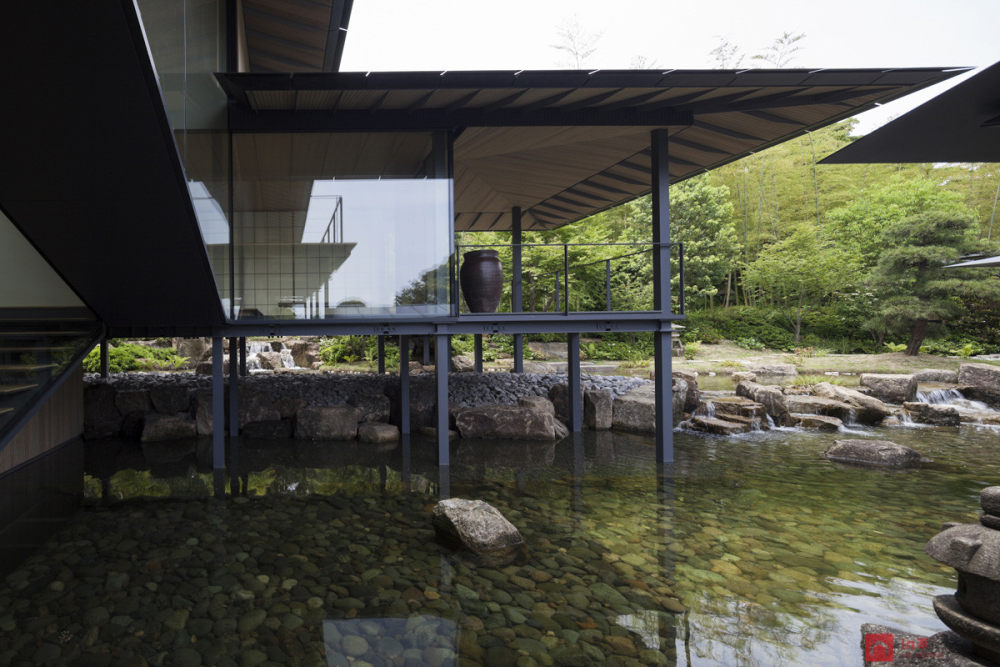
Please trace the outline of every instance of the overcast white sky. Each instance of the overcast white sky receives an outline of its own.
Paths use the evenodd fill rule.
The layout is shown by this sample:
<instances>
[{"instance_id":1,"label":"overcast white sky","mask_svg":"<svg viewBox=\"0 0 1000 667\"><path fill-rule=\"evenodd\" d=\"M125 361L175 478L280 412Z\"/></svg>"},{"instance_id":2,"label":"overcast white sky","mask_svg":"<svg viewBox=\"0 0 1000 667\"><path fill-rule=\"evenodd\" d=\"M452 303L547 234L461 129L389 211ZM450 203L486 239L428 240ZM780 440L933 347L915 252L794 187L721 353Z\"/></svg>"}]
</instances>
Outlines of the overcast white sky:
<instances>
[{"instance_id":1,"label":"overcast white sky","mask_svg":"<svg viewBox=\"0 0 1000 667\"><path fill-rule=\"evenodd\" d=\"M592 69L628 68L638 55L662 69L715 67L710 52L724 37L750 55L759 52L784 32L805 33L801 48L788 66L809 68L955 66L983 67L1000 59L1000 0L841 0L825 3L803 0L758 0L739 2L732 0L506 0L497 3L478 0L358 0L354 5L341 70L350 71L497 69L553 69L567 66L566 55L554 48L560 28L575 19L584 32L601 34L596 51L585 64ZM862 120L865 132L944 89L940 86L868 113L872 117ZM743 66L760 66L747 58Z\"/></svg>"}]
</instances>

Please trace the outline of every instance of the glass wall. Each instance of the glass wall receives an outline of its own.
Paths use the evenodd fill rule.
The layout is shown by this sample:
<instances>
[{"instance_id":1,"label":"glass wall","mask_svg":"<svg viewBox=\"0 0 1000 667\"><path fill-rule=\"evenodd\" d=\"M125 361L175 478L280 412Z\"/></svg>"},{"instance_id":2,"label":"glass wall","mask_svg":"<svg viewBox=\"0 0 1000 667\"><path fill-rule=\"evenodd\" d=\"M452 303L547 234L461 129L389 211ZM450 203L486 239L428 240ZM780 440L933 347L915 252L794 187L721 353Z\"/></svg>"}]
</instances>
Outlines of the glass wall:
<instances>
[{"instance_id":1,"label":"glass wall","mask_svg":"<svg viewBox=\"0 0 1000 667\"><path fill-rule=\"evenodd\" d=\"M446 137L442 133L414 132L234 134L234 209L236 305L238 319L317 319L356 316L398 317L440 315L449 313L448 264L452 246L452 185L448 174Z\"/></svg>"},{"instance_id":2,"label":"glass wall","mask_svg":"<svg viewBox=\"0 0 1000 667\"><path fill-rule=\"evenodd\" d=\"M229 197L230 153L227 114L227 97L213 75L227 70L226 55L225 0L139 0L138 6L168 115L185 171L199 226L206 244L220 296L227 311L232 312L231 287L229 283Z\"/></svg>"}]
</instances>

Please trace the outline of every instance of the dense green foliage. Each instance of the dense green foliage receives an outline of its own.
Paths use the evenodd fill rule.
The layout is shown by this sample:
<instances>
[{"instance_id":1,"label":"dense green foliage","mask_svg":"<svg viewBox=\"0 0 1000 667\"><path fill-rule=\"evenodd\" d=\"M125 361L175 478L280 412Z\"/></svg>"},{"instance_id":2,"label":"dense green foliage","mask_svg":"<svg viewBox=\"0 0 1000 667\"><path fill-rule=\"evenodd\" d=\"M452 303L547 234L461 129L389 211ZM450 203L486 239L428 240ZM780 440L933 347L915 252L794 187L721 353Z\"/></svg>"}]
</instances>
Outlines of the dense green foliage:
<instances>
[{"instance_id":1,"label":"dense green foliage","mask_svg":"<svg viewBox=\"0 0 1000 667\"><path fill-rule=\"evenodd\" d=\"M188 360L177 355L174 348L155 347L131 343L122 343L116 344L113 340L109 347L109 371L115 373L133 371L176 370ZM100 372L100 350L99 346L91 350L84 359L82 364L84 372Z\"/></svg>"}]
</instances>

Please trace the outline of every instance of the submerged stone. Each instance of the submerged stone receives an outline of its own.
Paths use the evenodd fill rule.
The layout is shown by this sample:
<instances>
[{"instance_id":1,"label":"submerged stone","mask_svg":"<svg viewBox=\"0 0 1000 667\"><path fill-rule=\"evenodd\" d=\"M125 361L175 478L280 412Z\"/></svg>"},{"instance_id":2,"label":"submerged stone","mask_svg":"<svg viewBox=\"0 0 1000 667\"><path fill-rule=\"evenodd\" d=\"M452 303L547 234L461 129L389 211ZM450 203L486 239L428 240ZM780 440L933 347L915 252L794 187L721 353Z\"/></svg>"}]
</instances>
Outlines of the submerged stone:
<instances>
[{"instance_id":1,"label":"submerged stone","mask_svg":"<svg viewBox=\"0 0 1000 667\"><path fill-rule=\"evenodd\" d=\"M524 548L524 541L519 531L496 508L481 500L453 498L438 502L433 511L433 525L439 537L448 542L461 544L481 558L487 565L495 567L510 564Z\"/></svg>"},{"instance_id":2,"label":"submerged stone","mask_svg":"<svg viewBox=\"0 0 1000 667\"><path fill-rule=\"evenodd\" d=\"M882 440L836 440L824 453L827 458L835 462L866 466L874 466L894 468L904 468L918 465L921 458L920 454L911 448L888 441Z\"/></svg>"}]
</instances>

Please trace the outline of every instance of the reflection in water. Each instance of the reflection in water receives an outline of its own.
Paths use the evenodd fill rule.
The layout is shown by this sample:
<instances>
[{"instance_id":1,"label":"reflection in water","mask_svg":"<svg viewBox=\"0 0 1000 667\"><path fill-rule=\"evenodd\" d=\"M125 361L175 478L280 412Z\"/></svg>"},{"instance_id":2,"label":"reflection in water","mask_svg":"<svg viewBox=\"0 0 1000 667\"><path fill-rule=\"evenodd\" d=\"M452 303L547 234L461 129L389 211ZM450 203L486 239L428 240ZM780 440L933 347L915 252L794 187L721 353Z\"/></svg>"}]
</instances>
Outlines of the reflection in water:
<instances>
[{"instance_id":1,"label":"reflection in water","mask_svg":"<svg viewBox=\"0 0 1000 667\"><path fill-rule=\"evenodd\" d=\"M524 655L571 665L629 658L647 664L860 664L859 624L874 620L926 635L943 629L930 608L932 595L954 589L954 573L925 557L922 546L944 521L972 521L979 489L998 480L994 433L973 429L869 430L864 433L912 446L933 461L914 471L892 473L834 466L820 456L835 435L773 432L732 439L677 434L675 465L656 466L649 438L593 432L557 443L455 442L450 470L437 468L435 442L415 437L389 449L356 443L244 442L240 457L248 497L223 504L210 500L210 471L194 451L178 460L146 460L140 446L102 442L88 450L87 494L97 504L26 566L27 588L0 587L0 599L18 599L20 619L48 614L50 625L17 626L15 632L35 642L78 608L105 607L113 617L134 594L136 609L119 614L128 638L124 651L189 642L161 621L150 625L141 609L156 617L180 603L211 641L190 645L201 652L215 645L230 653L275 649L291 657L327 655L336 629L342 656L348 635L363 639L368 648L355 656L371 663L385 637L412 651L394 619L431 618L454 626L454 642L433 639L434 659L447 660L449 650L474 664L513 664ZM497 570L436 544L429 516L436 500L449 495L481 498L498 508L519 528L531 550L527 561ZM117 592L73 582L104 580L125 569L130 587ZM98 631L93 644L70 644L75 657L119 641ZM60 571L68 582L58 598L43 592ZM235 619L236 629L216 635L214 614Z\"/></svg>"}]
</instances>

